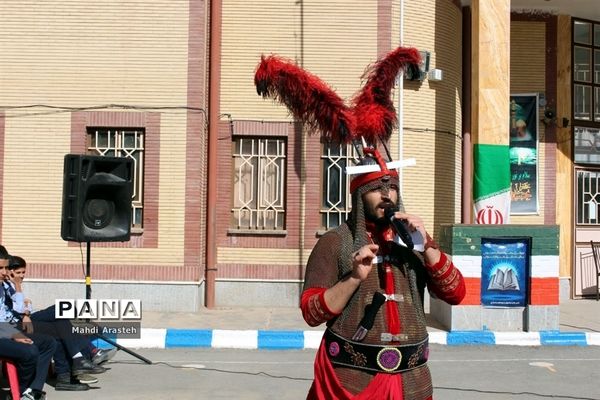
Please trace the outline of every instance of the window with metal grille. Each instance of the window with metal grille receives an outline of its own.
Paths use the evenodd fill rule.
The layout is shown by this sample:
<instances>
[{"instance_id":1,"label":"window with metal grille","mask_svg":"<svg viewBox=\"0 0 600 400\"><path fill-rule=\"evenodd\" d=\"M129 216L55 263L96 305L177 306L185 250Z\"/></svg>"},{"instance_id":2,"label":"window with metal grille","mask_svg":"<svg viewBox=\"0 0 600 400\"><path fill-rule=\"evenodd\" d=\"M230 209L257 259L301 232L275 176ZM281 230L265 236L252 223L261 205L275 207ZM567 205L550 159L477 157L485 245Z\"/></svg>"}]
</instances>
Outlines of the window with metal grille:
<instances>
[{"instance_id":1,"label":"window with metal grille","mask_svg":"<svg viewBox=\"0 0 600 400\"><path fill-rule=\"evenodd\" d=\"M349 144L341 145L325 143L322 147L321 163L322 179L322 196L320 213L321 215L321 229L328 230L337 227L345 221L351 209L351 197L349 189L350 178L345 172L346 166L354 164L359 161L353 146Z\"/></svg>"},{"instance_id":2,"label":"window with metal grille","mask_svg":"<svg viewBox=\"0 0 600 400\"><path fill-rule=\"evenodd\" d=\"M600 170L578 170L576 171L577 200L576 208L577 216L577 224L600 225Z\"/></svg>"},{"instance_id":3,"label":"window with metal grille","mask_svg":"<svg viewBox=\"0 0 600 400\"><path fill-rule=\"evenodd\" d=\"M134 173L133 180L132 207L132 232L140 232L143 228L143 204L144 158L144 138L145 130L142 128L136 129L128 128L124 129L114 128L88 128L87 133L87 148L88 154L112 157L125 157L133 159L133 169Z\"/></svg>"},{"instance_id":4,"label":"window with metal grille","mask_svg":"<svg viewBox=\"0 0 600 400\"><path fill-rule=\"evenodd\" d=\"M285 196L286 156L286 139L274 137L267 138L243 136L233 136L233 206L230 227L235 230L246 230L267 232L271 231L282 232L285 228Z\"/></svg>"}]
</instances>

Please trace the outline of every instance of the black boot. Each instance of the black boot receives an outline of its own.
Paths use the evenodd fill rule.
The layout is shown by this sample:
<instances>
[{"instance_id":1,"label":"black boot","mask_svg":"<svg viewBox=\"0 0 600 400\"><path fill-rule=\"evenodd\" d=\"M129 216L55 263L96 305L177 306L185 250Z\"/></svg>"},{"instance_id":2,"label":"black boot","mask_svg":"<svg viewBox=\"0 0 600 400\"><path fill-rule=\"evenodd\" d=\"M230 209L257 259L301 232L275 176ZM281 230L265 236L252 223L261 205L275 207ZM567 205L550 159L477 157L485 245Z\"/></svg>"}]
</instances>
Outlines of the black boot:
<instances>
[{"instance_id":1,"label":"black boot","mask_svg":"<svg viewBox=\"0 0 600 400\"><path fill-rule=\"evenodd\" d=\"M72 374L76 376L83 374L99 374L105 372L107 369L98 365L94 365L91 361L83 357L73 358L72 370Z\"/></svg>"},{"instance_id":2,"label":"black boot","mask_svg":"<svg viewBox=\"0 0 600 400\"><path fill-rule=\"evenodd\" d=\"M90 387L86 384L79 383L71 379L70 373L63 373L57 375L57 379L55 387L55 390L60 391L84 391L89 390Z\"/></svg>"}]
</instances>

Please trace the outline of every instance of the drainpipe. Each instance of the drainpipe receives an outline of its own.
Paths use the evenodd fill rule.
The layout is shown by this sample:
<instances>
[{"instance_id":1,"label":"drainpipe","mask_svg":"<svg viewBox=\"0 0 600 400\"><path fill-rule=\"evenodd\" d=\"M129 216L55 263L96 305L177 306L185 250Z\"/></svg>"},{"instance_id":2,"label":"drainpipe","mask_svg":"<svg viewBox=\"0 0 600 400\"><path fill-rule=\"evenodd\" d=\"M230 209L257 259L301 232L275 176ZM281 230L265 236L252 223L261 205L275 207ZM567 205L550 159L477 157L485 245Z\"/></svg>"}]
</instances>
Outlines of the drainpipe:
<instances>
[{"instance_id":1,"label":"drainpipe","mask_svg":"<svg viewBox=\"0 0 600 400\"><path fill-rule=\"evenodd\" d=\"M397 160L401 162L403 161L404 134L403 129L403 89L404 83L403 72L398 77L398 127L399 133L398 156ZM403 46L404 34L403 36L404 20L404 0L401 0L400 5L400 19L399 34L400 46ZM399 186L400 196L403 196L403 168L398 168L399 180Z\"/></svg>"},{"instance_id":2,"label":"drainpipe","mask_svg":"<svg viewBox=\"0 0 600 400\"><path fill-rule=\"evenodd\" d=\"M299 238L299 268L302 274L302 269L306 264L304 257L306 226L306 184L307 152L307 136L304 131L307 128L302 124L298 124L300 132L295 136L300 139L301 162L300 175L300 206L299 210L300 214ZM299 61L300 67L304 68L304 38L305 40L304 0L300 0L300 59ZM299 293L302 293L303 283L298 286Z\"/></svg>"},{"instance_id":3,"label":"drainpipe","mask_svg":"<svg viewBox=\"0 0 600 400\"><path fill-rule=\"evenodd\" d=\"M471 10L469 6L463 7L462 30L463 43L462 60L462 127L462 183L461 224L472 224L472 211L473 207L472 202L472 152L471 129L471 71L472 67L471 62L472 41L471 20Z\"/></svg>"},{"instance_id":4,"label":"drainpipe","mask_svg":"<svg viewBox=\"0 0 600 400\"><path fill-rule=\"evenodd\" d=\"M210 0L210 21L209 68L209 108L208 145L207 195L206 242L205 289L205 306L210 309L215 307L216 253L216 211L217 187L216 183L217 169L217 141L219 125L220 102L221 42L222 0Z\"/></svg>"}]
</instances>

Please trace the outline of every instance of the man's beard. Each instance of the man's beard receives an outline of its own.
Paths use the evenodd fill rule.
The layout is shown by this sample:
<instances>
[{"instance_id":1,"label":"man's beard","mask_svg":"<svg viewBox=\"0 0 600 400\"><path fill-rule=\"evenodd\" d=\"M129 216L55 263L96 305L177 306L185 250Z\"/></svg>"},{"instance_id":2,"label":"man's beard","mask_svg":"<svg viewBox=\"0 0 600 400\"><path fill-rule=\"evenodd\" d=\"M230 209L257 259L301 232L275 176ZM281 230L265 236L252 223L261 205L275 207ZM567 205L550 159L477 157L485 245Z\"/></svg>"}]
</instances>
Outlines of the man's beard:
<instances>
[{"instance_id":1,"label":"man's beard","mask_svg":"<svg viewBox=\"0 0 600 400\"><path fill-rule=\"evenodd\" d=\"M396 208L396 205L392 202L382 202L377 205L374 209L365 207L365 216L366 220L376 225L377 227L382 228L386 227L390 224L389 220L384 217L386 216L378 217L376 214L378 209L383 208Z\"/></svg>"}]
</instances>

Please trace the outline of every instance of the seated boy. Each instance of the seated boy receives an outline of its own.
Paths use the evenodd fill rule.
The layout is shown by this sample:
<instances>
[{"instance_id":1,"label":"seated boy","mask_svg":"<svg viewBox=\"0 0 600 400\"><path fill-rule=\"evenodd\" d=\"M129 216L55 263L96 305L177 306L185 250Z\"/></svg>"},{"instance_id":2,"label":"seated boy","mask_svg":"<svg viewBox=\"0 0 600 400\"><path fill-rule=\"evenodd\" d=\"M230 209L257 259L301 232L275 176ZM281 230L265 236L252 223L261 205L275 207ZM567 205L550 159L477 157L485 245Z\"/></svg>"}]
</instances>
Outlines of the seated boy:
<instances>
[{"instance_id":1,"label":"seated boy","mask_svg":"<svg viewBox=\"0 0 600 400\"><path fill-rule=\"evenodd\" d=\"M52 337L40 334L25 334L16 329L10 322L13 316L11 311L4 306L5 295L4 291L0 289L0 357L12 359L16 362L20 386L21 400L42 400L46 398L43 388L51 360L57 346L56 340ZM8 258L4 247L0 245L0 279L4 279L8 273Z\"/></svg>"},{"instance_id":2,"label":"seated boy","mask_svg":"<svg viewBox=\"0 0 600 400\"><path fill-rule=\"evenodd\" d=\"M53 336L58 342L53 356L57 375L55 390L80 391L89 389L88 383L97 383L98 379L85 374L95 374L105 372L103 367L97 366L83 356L82 351L87 345L88 339L73 332L72 326L68 320L57 320L51 321L35 320L34 313L30 315L28 310L23 308L24 296L20 290L22 279L16 279L19 289L17 293L17 285L6 277L3 283L4 307L13 314L11 321L21 331L28 334L35 332ZM86 382L82 382L78 377L83 377Z\"/></svg>"},{"instance_id":3,"label":"seated boy","mask_svg":"<svg viewBox=\"0 0 600 400\"><path fill-rule=\"evenodd\" d=\"M31 300L25 297L22 290L22 286L26 273L26 262L22 257L10 255L9 264L9 279L4 281L5 288L10 294L13 302L12 309L23 315L27 315L34 323L37 322L53 322L57 321L55 317L55 306L53 305L42 310L34 312ZM94 365L100 365L109 360L117 353L117 348L106 350L100 349L93 345L91 341L85 337L79 337L85 345L82 352L85 358L91 358Z\"/></svg>"}]
</instances>

